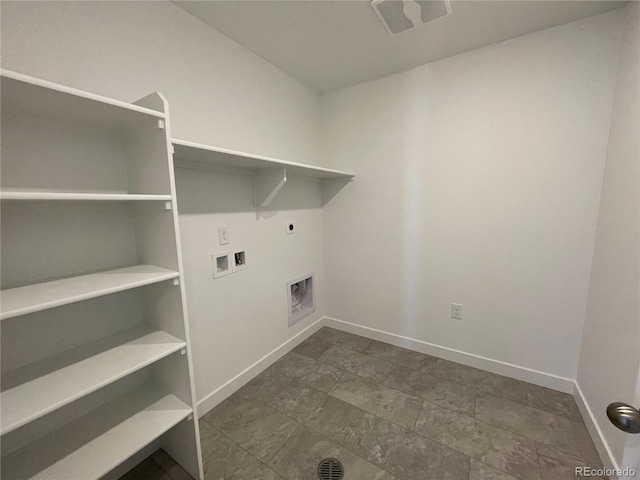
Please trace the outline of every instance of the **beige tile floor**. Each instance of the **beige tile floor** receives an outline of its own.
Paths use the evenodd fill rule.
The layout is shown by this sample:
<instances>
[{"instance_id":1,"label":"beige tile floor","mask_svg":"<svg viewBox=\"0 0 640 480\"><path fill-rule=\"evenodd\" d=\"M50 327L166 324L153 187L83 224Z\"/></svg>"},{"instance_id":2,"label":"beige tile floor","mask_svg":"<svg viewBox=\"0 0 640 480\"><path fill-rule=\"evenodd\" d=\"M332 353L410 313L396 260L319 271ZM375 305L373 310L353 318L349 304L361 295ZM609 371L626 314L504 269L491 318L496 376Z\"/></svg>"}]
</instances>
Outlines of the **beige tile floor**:
<instances>
[{"instance_id":1,"label":"beige tile floor","mask_svg":"<svg viewBox=\"0 0 640 480\"><path fill-rule=\"evenodd\" d=\"M325 327L319 331L199 420L206 480L315 480L318 462L327 456L339 459L345 467L345 480L552 480L575 479L574 468L578 466L598 467L602 465L573 399L569 395ZM126 479L184 480L184 473L160 450L126 475Z\"/></svg>"}]
</instances>

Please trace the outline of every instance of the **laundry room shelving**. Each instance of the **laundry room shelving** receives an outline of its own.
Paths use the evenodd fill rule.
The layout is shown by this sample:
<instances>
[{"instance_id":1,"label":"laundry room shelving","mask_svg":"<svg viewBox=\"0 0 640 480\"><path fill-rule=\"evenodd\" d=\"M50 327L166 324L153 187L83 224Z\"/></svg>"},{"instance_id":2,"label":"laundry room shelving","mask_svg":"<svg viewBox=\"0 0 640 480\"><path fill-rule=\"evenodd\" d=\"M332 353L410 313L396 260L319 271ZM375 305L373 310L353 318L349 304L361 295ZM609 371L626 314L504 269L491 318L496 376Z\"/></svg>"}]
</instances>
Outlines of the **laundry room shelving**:
<instances>
[{"instance_id":1,"label":"laundry room shelving","mask_svg":"<svg viewBox=\"0 0 640 480\"><path fill-rule=\"evenodd\" d=\"M239 169L250 172L253 176L254 196L254 207L268 207L287 181L287 174L321 179L323 194L325 203L331 198L343 187L354 178L355 174L347 172L309 165L281 160L264 156L236 151L177 139L173 139L174 157L177 166L188 168L196 168L209 169L228 168Z\"/></svg>"},{"instance_id":2,"label":"laundry room shelving","mask_svg":"<svg viewBox=\"0 0 640 480\"><path fill-rule=\"evenodd\" d=\"M0 193L2 266L0 299L1 357L1 466L3 479L58 478L66 480L116 478L144 456L161 447L197 480L203 479L182 266L167 102L156 92L132 105L2 69L2 164Z\"/></svg>"}]
</instances>

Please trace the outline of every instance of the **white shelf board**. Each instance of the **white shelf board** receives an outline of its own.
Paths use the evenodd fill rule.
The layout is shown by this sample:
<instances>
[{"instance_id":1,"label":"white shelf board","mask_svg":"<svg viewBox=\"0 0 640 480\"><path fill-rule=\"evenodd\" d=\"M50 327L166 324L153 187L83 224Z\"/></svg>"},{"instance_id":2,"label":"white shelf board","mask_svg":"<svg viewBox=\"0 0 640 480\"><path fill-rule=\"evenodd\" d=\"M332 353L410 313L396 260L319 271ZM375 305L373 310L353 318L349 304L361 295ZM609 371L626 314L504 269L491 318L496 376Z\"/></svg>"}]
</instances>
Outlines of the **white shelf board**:
<instances>
[{"instance_id":1,"label":"white shelf board","mask_svg":"<svg viewBox=\"0 0 640 480\"><path fill-rule=\"evenodd\" d=\"M0 291L0 319L6 319L109 294L180 277L178 272L150 265L139 265L94 273L4 290Z\"/></svg>"},{"instance_id":2,"label":"white shelf board","mask_svg":"<svg viewBox=\"0 0 640 480\"><path fill-rule=\"evenodd\" d=\"M181 162L193 162L254 170L258 170L275 167L286 168L288 174L312 177L324 179L329 178L351 178L356 176L352 173L319 167L281 160L268 157L221 148L172 138L174 149L174 160Z\"/></svg>"},{"instance_id":3,"label":"white shelf board","mask_svg":"<svg viewBox=\"0 0 640 480\"><path fill-rule=\"evenodd\" d=\"M113 193L99 193L61 192L31 191L23 191L3 190L0 194L0 200L16 200L23 201L36 200L50 201L48 200L59 201L171 201L171 195L139 194Z\"/></svg>"},{"instance_id":4,"label":"white shelf board","mask_svg":"<svg viewBox=\"0 0 640 480\"><path fill-rule=\"evenodd\" d=\"M1 69L2 110L24 111L41 115L63 121L100 126L110 128L124 128L137 127L151 121L165 118L165 113L105 97L32 77L15 72Z\"/></svg>"},{"instance_id":5,"label":"white shelf board","mask_svg":"<svg viewBox=\"0 0 640 480\"><path fill-rule=\"evenodd\" d=\"M83 480L98 479L192 414L192 409L177 398L151 383L147 383L53 432L2 458L2 475L5 480L26 479L46 479Z\"/></svg>"},{"instance_id":6,"label":"white shelf board","mask_svg":"<svg viewBox=\"0 0 640 480\"><path fill-rule=\"evenodd\" d=\"M2 393L0 393L1 421L0 433L5 434L124 377L153 363L185 347L185 342L164 332L145 326L125 331L2 374Z\"/></svg>"}]
</instances>

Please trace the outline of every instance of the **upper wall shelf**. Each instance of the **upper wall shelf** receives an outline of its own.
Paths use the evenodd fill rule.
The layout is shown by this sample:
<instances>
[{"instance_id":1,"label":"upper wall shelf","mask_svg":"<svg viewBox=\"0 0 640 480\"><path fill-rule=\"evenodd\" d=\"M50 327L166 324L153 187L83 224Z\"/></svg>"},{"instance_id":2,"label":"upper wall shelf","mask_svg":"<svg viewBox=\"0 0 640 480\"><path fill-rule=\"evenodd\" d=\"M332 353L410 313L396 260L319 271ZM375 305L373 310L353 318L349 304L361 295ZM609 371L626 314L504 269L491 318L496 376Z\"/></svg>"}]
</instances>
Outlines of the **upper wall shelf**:
<instances>
[{"instance_id":1,"label":"upper wall shelf","mask_svg":"<svg viewBox=\"0 0 640 480\"><path fill-rule=\"evenodd\" d=\"M254 170L275 167L286 167L289 174L321 178L353 178L355 174L347 172L308 165L247 153L177 139L173 138L172 142L174 146L174 160L185 161L192 161Z\"/></svg>"},{"instance_id":2,"label":"upper wall shelf","mask_svg":"<svg viewBox=\"0 0 640 480\"><path fill-rule=\"evenodd\" d=\"M172 138L174 149L174 162L178 167L207 168L214 166L231 167L249 170L253 173L254 183L254 205L259 208L268 206L287 181L287 174L317 178L322 180L324 203L334 196L345 184L354 179L355 174L347 172L281 160L263 156L226 149Z\"/></svg>"}]
</instances>

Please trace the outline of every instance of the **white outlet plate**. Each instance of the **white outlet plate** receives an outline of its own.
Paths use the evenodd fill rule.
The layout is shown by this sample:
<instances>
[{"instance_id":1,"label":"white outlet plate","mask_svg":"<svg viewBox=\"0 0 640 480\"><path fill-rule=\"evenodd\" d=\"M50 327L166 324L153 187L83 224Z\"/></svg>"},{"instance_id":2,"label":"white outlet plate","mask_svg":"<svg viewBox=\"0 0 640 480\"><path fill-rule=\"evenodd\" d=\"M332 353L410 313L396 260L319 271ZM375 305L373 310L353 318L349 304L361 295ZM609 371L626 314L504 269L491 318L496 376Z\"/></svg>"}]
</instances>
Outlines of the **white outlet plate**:
<instances>
[{"instance_id":1,"label":"white outlet plate","mask_svg":"<svg viewBox=\"0 0 640 480\"><path fill-rule=\"evenodd\" d=\"M451 318L462 320L462 314L463 306L460 304L452 303L451 306Z\"/></svg>"},{"instance_id":2,"label":"white outlet plate","mask_svg":"<svg viewBox=\"0 0 640 480\"><path fill-rule=\"evenodd\" d=\"M296 229L295 222L293 221L288 221L286 225L286 232L288 235L296 233Z\"/></svg>"},{"instance_id":3,"label":"white outlet plate","mask_svg":"<svg viewBox=\"0 0 640 480\"><path fill-rule=\"evenodd\" d=\"M229 236L229 230L227 226L219 226L218 228L219 244L221 245L225 245L230 243Z\"/></svg>"}]
</instances>

